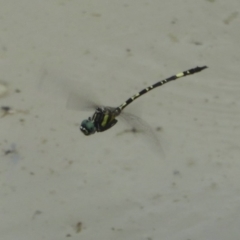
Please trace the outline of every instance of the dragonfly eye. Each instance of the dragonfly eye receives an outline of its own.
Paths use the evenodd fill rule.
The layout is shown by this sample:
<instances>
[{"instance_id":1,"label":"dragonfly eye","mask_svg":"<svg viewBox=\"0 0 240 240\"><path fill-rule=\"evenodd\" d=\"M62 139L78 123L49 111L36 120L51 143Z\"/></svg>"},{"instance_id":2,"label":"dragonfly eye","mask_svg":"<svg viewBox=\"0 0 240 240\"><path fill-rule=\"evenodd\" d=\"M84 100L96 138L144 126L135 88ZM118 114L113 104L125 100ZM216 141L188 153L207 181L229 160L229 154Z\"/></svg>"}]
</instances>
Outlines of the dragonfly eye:
<instances>
[{"instance_id":1,"label":"dragonfly eye","mask_svg":"<svg viewBox=\"0 0 240 240\"><path fill-rule=\"evenodd\" d=\"M80 129L83 134L87 136L95 133L96 131L96 129L94 123L91 119L87 119L89 120L83 120L81 124Z\"/></svg>"}]
</instances>

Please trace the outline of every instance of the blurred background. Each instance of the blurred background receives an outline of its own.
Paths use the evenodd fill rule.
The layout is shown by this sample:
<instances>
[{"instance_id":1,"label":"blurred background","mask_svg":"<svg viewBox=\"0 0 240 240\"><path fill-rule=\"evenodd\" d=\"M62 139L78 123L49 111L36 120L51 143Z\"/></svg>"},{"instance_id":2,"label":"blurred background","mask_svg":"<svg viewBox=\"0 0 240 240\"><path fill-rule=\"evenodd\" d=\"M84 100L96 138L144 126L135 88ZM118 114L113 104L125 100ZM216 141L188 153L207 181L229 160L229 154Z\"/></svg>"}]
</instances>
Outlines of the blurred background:
<instances>
[{"instance_id":1,"label":"blurred background","mask_svg":"<svg viewBox=\"0 0 240 240\"><path fill-rule=\"evenodd\" d=\"M210 0L198 1L184 0L174 1L140 0L136 1L96 0L12 1L0 1L0 187L0 239L8 240L45 239L82 239L181 240L200 240L204 239L231 240L239 239L240 213L240 107L239 63L240 59L239 0ZM125 110L137 115L151 127L160 145L147 133L133 133L127 124L121 121L110 130L86 138L79 130L79 124L94 112L76 111L65 108L70 89L77 89L86 101L98 99L100 105L117 106L142 89L160 80L185 70L205 64L210 68L199 73L167 84L141 97ZM79 105L85 105L83 99Z\"/></svg>"}]
</instances>

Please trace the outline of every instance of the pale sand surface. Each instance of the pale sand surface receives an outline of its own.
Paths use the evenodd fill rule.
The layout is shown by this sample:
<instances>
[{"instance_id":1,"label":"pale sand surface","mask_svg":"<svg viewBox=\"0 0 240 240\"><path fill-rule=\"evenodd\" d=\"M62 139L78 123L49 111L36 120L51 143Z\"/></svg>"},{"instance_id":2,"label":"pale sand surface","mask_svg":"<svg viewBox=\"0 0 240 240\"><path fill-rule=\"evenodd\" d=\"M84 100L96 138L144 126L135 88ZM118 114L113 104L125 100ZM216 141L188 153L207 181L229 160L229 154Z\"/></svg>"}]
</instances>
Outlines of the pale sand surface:
<instances>
[{"instance_id":1,"label":"pale sand surface","mask_svg":"<svg viewBox=\"0 0 240 240\"><path fill-rule=\"evenodd\" d=\"M35 1L31 0L13 1L0 1L0 75L1 93L5 88L1 86L6 84L8 93L0 97L0 106L9 106L13 109L7 114L2 111L0 121L0 240L51 240L72 239L97 240L236 240L240 239L240 67L240 29L240 0L209 0L201 1L181 0L177 1L167 0L138 1L76 0ZM207 70L165 85L139 99L128 110L132 111L136 107L142 118L155 129L161 126L161 131L155 131L161 145L161 150L156 150L155 142L143 134L123 133L129 127L121 122L109 131L89 137L83 136L79 130L79 123L93 112L72 111L65 108L66 95L62 92L51 94L51 88L40 91L38 85L40 81L59 83L63 80L71 85L72 79L82 90L82 94L90 99L97 97L104 104L116 106L141 89L164 78L190 68L205 65L210 66Z\"/></svg>"}]
</instances>

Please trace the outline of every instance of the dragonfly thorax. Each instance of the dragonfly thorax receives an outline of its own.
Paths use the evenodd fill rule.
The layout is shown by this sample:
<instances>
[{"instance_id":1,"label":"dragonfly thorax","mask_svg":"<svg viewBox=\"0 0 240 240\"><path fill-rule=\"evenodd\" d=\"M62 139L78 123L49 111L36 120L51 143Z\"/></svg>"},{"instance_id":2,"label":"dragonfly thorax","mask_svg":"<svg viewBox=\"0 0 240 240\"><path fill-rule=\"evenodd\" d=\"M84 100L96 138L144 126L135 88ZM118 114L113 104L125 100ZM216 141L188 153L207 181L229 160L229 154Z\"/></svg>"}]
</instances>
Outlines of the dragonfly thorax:
<instances>
[{"instance_id":1,"label":"dragonfly thorax","mask_svg":"<svg viewBox=\"0 0 240 240\"><path fill-rule=\"evenodd\" d=\"M90 117L86 120L83 120L81 124L80 129L83 133L85 135L90 135L95 133L96 132L102 132L107 130L116 124L117 122L116 116L120 115L119 114L119 113L115 108L107 107L98 107L92 117Z\"/></svg>"}]
</instances>

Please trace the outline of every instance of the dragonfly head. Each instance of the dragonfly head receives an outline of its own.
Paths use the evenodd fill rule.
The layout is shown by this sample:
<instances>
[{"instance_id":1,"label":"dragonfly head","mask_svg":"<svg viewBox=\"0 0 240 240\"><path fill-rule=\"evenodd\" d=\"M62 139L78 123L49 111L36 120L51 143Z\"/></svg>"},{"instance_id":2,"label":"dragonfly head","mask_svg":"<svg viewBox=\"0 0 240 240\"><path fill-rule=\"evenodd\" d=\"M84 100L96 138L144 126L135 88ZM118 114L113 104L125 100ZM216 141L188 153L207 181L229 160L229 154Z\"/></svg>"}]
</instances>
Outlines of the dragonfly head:
<instances>
[{"instance_id":1,"label":"dragonfly head","mask_svg":"<svg viewBox=\"0 0 240 240\"><path fill-rule=\"evenodd\" d=\"M88 119L82 121L80 128L81 132L85 135L87 136L95 133L96 131L96 129L94 123L91 119L92 118L88 118Z\"/></svg>"}]
</instances>

